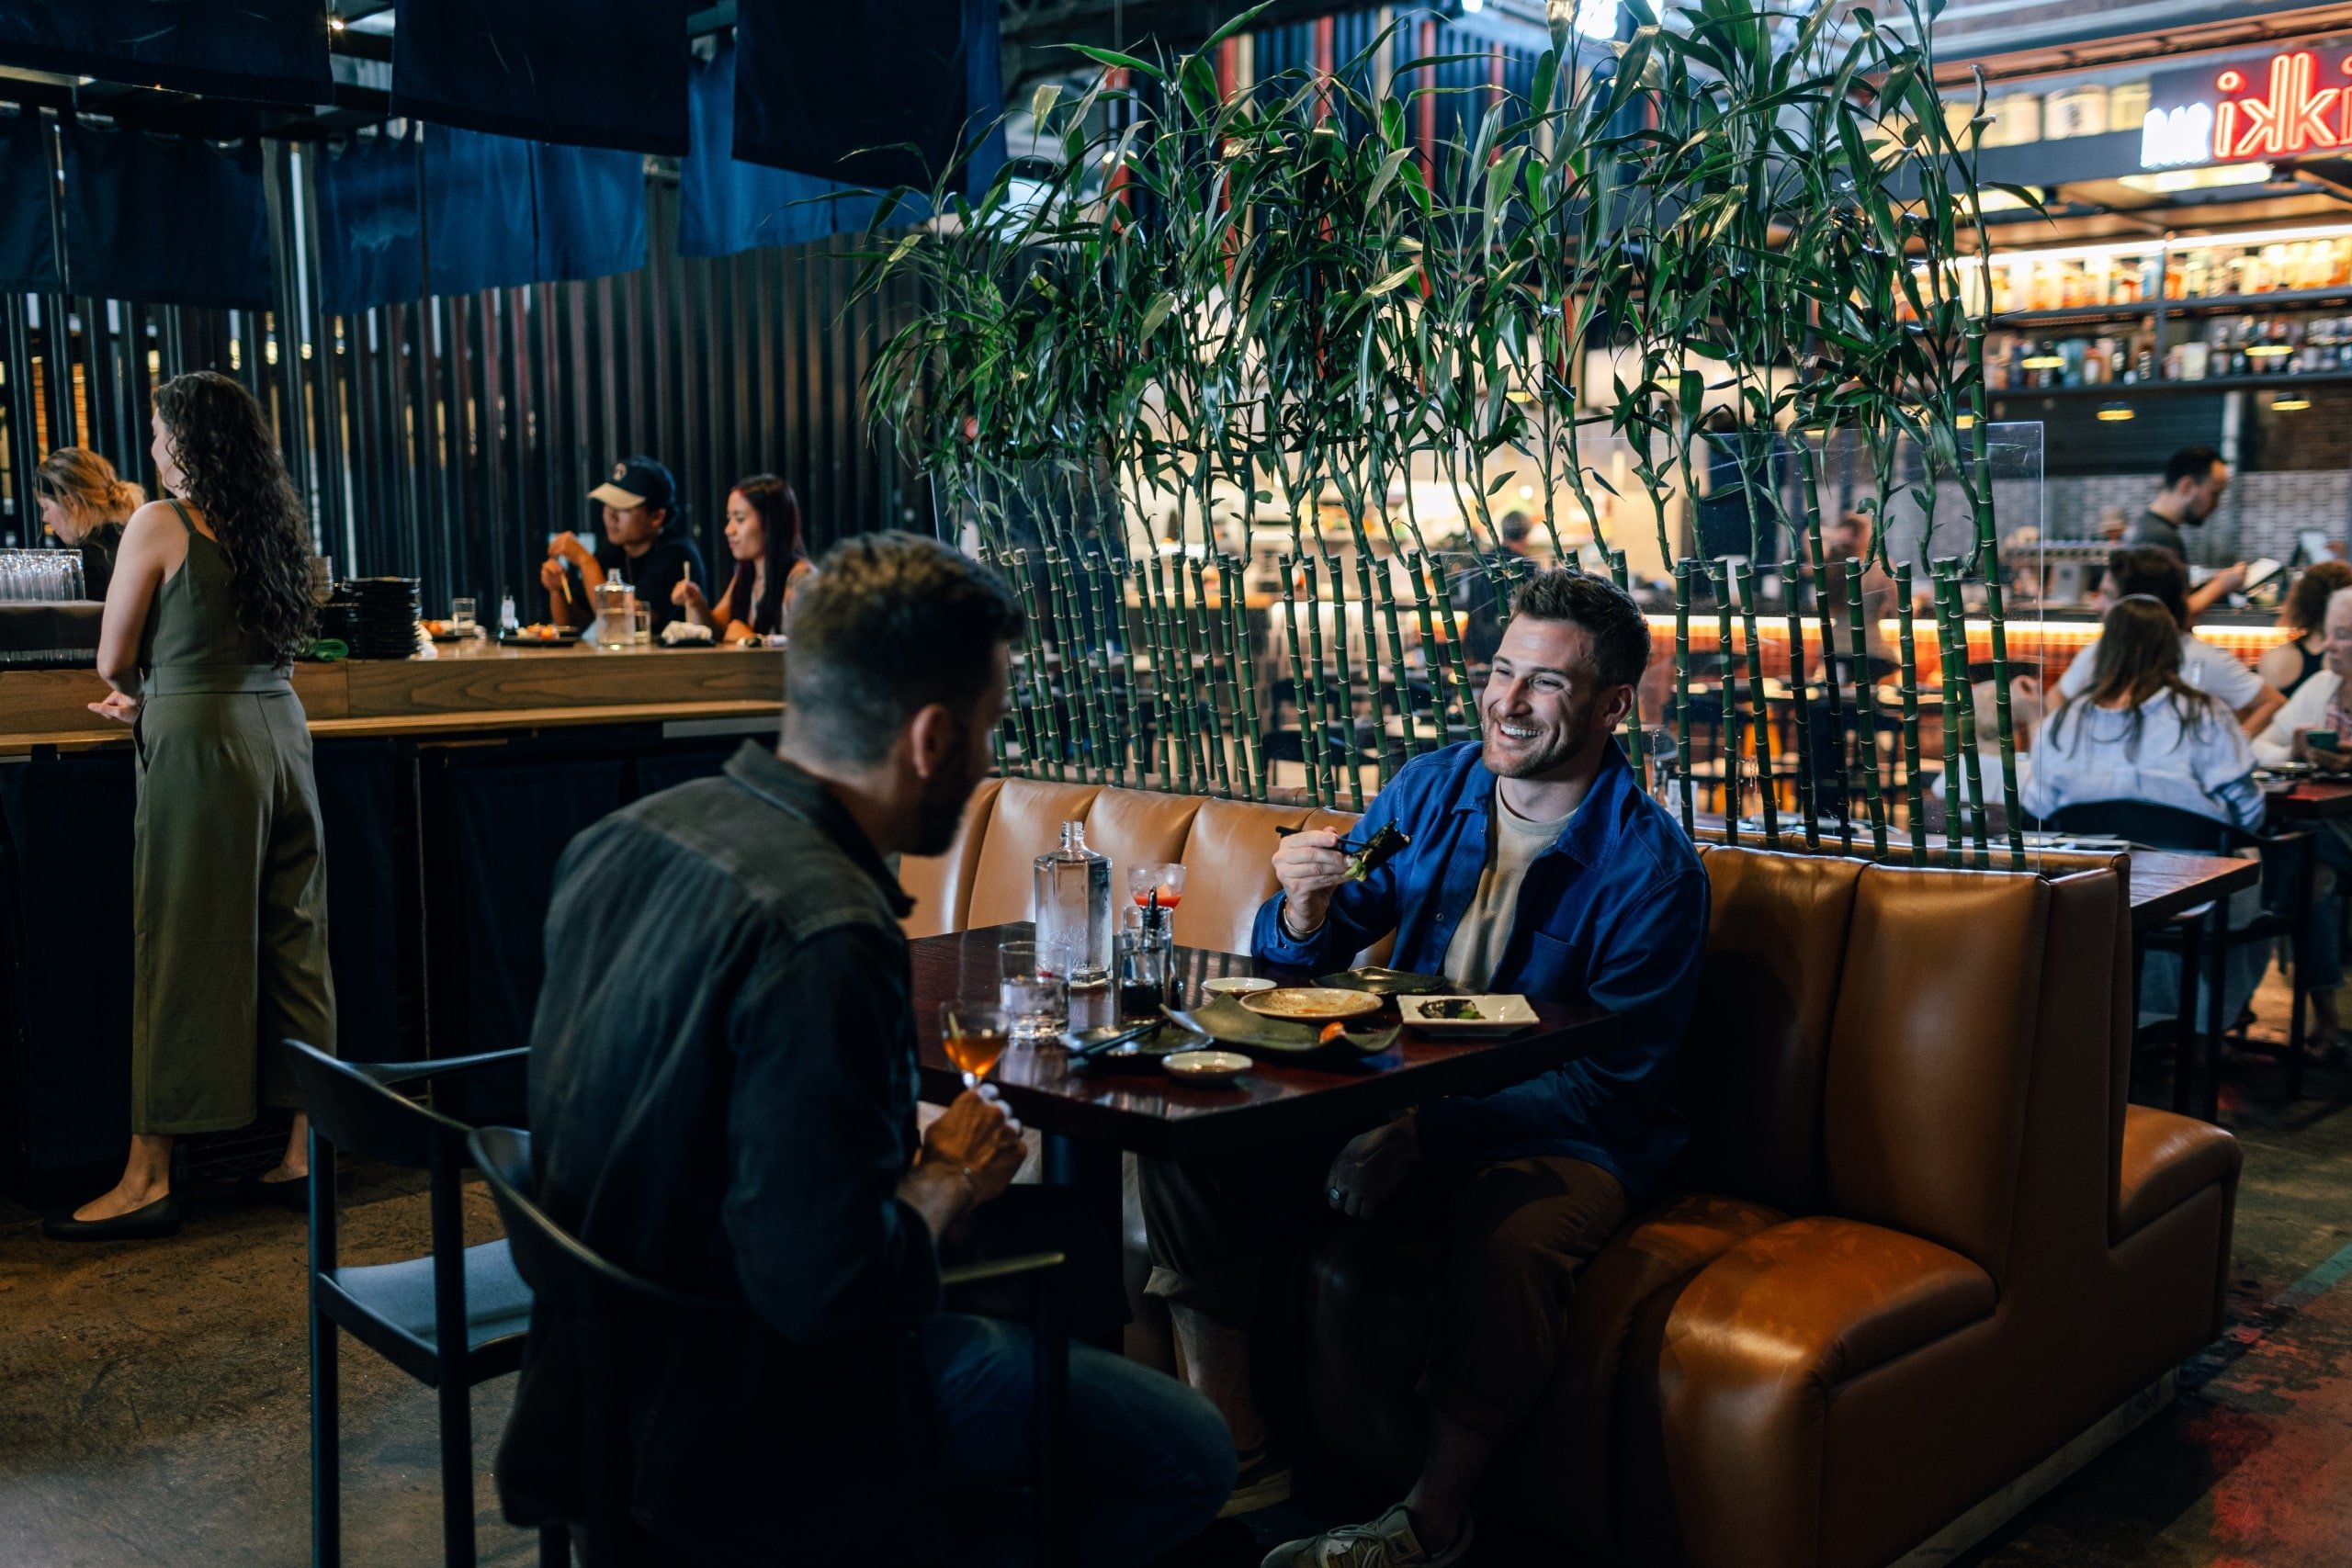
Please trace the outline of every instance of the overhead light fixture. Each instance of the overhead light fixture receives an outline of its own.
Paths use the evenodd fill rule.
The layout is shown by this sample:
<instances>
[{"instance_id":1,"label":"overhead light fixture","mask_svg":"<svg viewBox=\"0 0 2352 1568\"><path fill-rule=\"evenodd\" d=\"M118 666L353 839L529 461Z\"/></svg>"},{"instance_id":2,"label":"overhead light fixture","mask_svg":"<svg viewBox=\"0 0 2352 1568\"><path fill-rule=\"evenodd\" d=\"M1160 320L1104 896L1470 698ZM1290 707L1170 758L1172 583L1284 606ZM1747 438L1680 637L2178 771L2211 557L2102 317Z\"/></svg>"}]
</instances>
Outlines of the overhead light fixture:
<instances>
[{"instance_id":1,"label":"overhead light fixture","mask_svg":"<svg viewBox=\"0 0 2352 1568\"><path fill-rule=\"evenodd\" d=\"M2136 418L2135 412L2129 404L2120 401L2111 401L2101 406L2097 412L2096 417L2102 422L2113 423L2127 422Z\"/></svg>"},{"instance_id":2,"label":"overhead light fixture","mask_svg":"<svg viewBox=\"0 0 2352 1568\"><path fill-rule=\"evenodd\" d=\"M2308 409L2311 405L2309 399L2301 395L2286 394L2274 399L2270 405L2274 412L2295 412Z\"/></svg>"},{"instance_id":3,"label":"overhead light fixture","mask_svg":"<svg viewBox=\"0 0 2352 1568\"><path fill-rule=\"evenodd\" d=\"M2156 173L2120 175L2118 183L2132 189L2153 194L2172 194L2187 191L2267 184L2273 177L2274 166L2267 163L2245 163L2197 168L2167 170Z\"/></svg>"},{"instance_id":4,"label":"overhead light fixture","mask_svg":"<svg viewBox=\"0 0 2352 1568\"><path fill-rule=\"evenodd\" d=\"M1957 415L1955 421L1955 427L1960 430L1968 430L1973 428L1975 423L1975 416L1972 413L1963 412Z\"/></svg>"},{"instance_id":5,"label":"overhead light fixture","mask_svg":"<svg viewBox=\"0 0 2352 1568\"><path fill-rule=\"evenodd\" d=\"M2293 345L2272 341L2247 345L2245 351L2249 358L2268 358L2288 355L2294 352Z\"/></svg>"},{"instance_id":6,"label":"overhead light fixture","mask_svg":"<svg viewBox=\"0 0 2352 1568\"><path fill-rule=\"evenodd\" d=\"M339 33L346 29L347 23L340 14L330 13L327 17L327 26L330 32Z\"/></svg>"}]
</instances>

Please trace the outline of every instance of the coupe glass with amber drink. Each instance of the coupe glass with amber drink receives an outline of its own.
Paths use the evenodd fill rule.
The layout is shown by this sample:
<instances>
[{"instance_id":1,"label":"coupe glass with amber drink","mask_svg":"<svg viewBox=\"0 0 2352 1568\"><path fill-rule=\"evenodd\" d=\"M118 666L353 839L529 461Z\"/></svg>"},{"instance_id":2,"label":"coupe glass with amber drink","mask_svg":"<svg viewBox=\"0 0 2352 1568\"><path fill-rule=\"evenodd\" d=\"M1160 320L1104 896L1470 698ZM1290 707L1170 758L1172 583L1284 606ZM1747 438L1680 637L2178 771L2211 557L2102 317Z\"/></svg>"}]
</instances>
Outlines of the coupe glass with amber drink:
<instances>
[{"instance_id":1,"label":"coupe glass with amber drink","mask_svg":"<svg viewBox=\"0 0 2352 1568\"><path fill-rule=\"evenodd\" d=\"M1003 1010L995 998L967 998L942 1003L940 1023L943 1048L950 1062L961 1072L966 1089L976 1088L996 1064L1009 1043L1010 1032Z\"/></svg>"}]
</instances>

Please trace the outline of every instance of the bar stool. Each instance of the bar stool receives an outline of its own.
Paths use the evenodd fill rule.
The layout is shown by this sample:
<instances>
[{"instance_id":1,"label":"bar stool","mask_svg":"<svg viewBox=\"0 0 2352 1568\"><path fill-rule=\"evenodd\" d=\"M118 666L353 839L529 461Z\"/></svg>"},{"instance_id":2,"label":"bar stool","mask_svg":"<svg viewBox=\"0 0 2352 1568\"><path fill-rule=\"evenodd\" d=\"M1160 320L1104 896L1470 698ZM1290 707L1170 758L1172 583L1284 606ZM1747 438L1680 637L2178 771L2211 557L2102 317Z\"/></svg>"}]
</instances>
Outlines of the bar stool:
<instances>
[{"instance_id":1,"label":"bar stool","mask_svg":"<svg viewBox=\"0 0 2352 1568\"><path fill-rule=\"evenodd\" d=\"M335 1568L341 1560L338 1330L346 1331L438 1395L445 1564L470 1568L476 1562L470 1388L519 1369L532 1301L504 1240L464 1247L461 1178L468 1161L467 1125L407 1098L398 1089L526 1058L526 1048L416 1064L379 1065L344 1063L298 1041L286 1042L310 1120L310 1303L313 1568ZM338 1263L334 1158L338 1148L383 1164L430 1171L431 1253L424 1257L381 1265L343 1266ZM560 1530L541 1533L542 1563L568 1563L568 1549Z\"/></svg>"}]
</instances>

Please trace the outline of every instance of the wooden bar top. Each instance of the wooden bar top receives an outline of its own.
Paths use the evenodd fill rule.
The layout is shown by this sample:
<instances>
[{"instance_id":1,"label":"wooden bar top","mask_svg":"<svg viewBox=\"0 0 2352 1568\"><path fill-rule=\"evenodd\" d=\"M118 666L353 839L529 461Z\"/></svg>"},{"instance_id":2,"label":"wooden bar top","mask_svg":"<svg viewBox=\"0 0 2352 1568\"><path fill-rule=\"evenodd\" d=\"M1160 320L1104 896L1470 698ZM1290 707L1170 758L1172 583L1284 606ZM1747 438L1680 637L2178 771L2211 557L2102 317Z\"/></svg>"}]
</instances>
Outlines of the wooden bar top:
<instances>
[{"instance_id":1,"label":"wooden bar top","mask_svg":"<svg viewBox=\"0 0 2352 1568\"><path fill-rule=\"evenodd\" d=\"M609 652L576 648L511 648L486 642L437 644L435 658L297 664L291 677L315 735L413 735L693 718L750 717L781 711L784 652L769 649L652 649ZM94 671L84 669L0 671L0 755L21 755L38 746L86 750L130 743L129 728L97 718L86 706L108 690Z\"/></svg>"}]
</instances>

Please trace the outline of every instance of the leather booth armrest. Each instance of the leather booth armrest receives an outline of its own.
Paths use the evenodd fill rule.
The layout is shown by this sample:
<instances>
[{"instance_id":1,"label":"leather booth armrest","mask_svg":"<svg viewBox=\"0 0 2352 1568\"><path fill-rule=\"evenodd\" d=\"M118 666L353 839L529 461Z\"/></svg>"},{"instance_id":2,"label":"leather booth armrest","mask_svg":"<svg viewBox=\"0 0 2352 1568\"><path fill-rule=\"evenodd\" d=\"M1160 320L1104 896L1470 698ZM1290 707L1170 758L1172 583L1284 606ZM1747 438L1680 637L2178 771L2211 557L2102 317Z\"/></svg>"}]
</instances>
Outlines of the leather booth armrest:
<instances>
[{"instance_id":1,"label":"leather booth armrest","mask_svg":"<svg viewBox=\"0 0 2352 1568\"><path fill-rule=\"evenodd\" d=\"M2233 1134L2210 1123L2150 1107L2132 1105L2126 1107L2116 1213L2110 1239L2120 1242L2208 1187L2234 1179L2242 1165L2242 1151Z\"/></svg>"},{"instance_id":2,"label":"leather booth armrest","mask_svg":"<svg viewBox=\"0 0 2352 1568\"><path fill-rule=\"evenodd\" d=\"M1993 1280L1971 1259L1926 1240L1858 1222L1815 1216L1775 1226L1729 1249L1690 1280L1668 1316L1659 1366L1659 1416L1688 1558L1700 1568L1793 1568L1817 1558L1826 1416L1838 1385L1989 1315L1996 1302Z\"/></svg>"}]
</instances>

